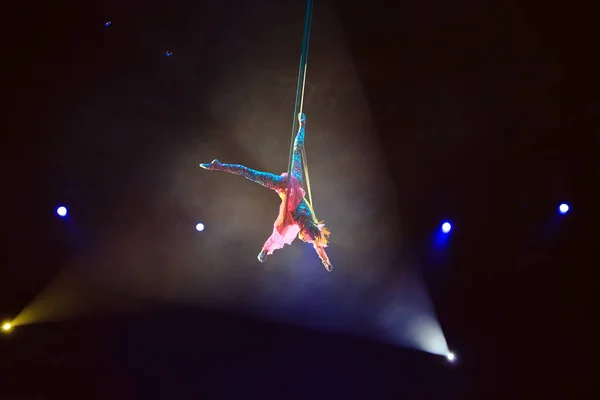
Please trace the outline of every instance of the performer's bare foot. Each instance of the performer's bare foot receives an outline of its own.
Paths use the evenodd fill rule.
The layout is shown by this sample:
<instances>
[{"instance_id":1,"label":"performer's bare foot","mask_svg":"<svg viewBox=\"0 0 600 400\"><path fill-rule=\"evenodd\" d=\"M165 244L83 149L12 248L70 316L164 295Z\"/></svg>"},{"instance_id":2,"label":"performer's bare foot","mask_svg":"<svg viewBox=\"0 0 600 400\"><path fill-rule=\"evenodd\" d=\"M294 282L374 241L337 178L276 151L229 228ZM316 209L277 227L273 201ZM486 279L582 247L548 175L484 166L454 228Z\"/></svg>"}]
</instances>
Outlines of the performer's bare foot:
<instances>
[{"instance_id":1,"label":"performer's bare foot","mask_svg":"<svg viewBox=\"0 0 600 400\"><path fill-rule=\"evenodd\" d=\"M257 257L260 263L266 261L267 255L267 251L266 253L265 249L262 249L260 253L259 253Z\"/></svg>"},{"instance_id":2,"label":"performer's bare foot","mask_svg":"<svg viewBox=\"0 0 600 400\"><path fill-rule=\"evenodd\" d=\"M323 264L324 266L327 270L327 271L331 272L333 268L331 264L329 263L325 263Z\"/></svg>"},{"instance_id":3,"label":"performer's bare foot","mask_svg":"<svg viewBox=\"0 0 600 400\"><path fill-rule=\"evenodd\" d=\"M213 170L215 166L219 166L222 165L219 161L218 159L215 159L209 164L204 163L200 164L200 166L201 168L209 170Z\"/></svg>"},{"instance_id":4,"label":"performer's bare foot","mask_svg":"<svg viewBox=\"0 0 600 400\"><path fill-rule=\"evenodd\" d=\"M298 120L300 124L300 126L304 126L306 123L306 117L304 113L299 113L298 116Z\"/></svg>"}]
</instances>

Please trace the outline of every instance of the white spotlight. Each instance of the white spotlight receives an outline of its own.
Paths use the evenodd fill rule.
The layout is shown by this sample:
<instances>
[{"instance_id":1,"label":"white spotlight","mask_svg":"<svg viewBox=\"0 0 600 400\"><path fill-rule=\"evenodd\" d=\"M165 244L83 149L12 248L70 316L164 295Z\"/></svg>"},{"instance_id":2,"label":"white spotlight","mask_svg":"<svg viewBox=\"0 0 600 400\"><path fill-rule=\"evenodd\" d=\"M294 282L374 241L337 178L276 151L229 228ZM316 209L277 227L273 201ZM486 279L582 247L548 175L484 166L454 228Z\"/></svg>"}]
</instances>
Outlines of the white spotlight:
<instances>
[{"instance_id":1,"label":"white spotlight","mask_svg":"<svg viewBox=\"0 0 600 400\"><path fill-rule=\"evenodd\" d=\"M564 203L559 206L559 211L561 214L565 214L569 211L569 207L568 204Z\"/></svg>"},{"instance_id":2,"label":"white spotlight","mask_svg":"<svg viewBox=\"0 0 600 400\"><path fill-rule=\"evenodd\" d=\"M204 224L200 223L199 222L196 226L196 230L199 232L203 231L205 227L204 228Z\"/></svg>"},{"instance_id":3,"label":"white spotlight","mask_svg":"<svg viewBox=\"0 0 600 400\"><path fill-rule=\"evenodd\" d=\"M67 208L63 206L59 206L56 211L59 216L61 217L65 217L67 214Z\"/></svg>"},{"instance_id":4,"label":"white spotlight","mask_svg":"<svg viewBox=\"0 0 600 400\"><path fill-rule=\"evenodd\" d=\"M454 353L450 352L446 355L447 359L451 362L453 362L455 359L456 358Z\"/></svg>"},{"instance_id":5,"label":"white spotlight","mask_svg":"<svg viewBox=\"0 0 600 400\"><path fill-rule=\"evenodd\" d=\"M442 231L445 233L449 233L452 228L450 223L448 222L444 222L442 226Z\"/></svg>"}]
</instances>

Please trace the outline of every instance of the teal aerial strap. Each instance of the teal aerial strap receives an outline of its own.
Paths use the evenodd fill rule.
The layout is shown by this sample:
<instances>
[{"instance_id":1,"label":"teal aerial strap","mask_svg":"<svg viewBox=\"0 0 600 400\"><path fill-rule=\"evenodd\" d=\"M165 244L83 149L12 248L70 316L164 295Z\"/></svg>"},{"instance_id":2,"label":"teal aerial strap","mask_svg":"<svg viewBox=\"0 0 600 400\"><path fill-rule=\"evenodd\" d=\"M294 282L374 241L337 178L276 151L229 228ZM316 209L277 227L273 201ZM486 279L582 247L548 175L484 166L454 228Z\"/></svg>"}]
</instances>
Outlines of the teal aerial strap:
<instances>
[{"instance_id":1,"label":"teal aerial strap","mask_svg":"<svg viewBox=\"0 0 600 400\"><path fill-rule=\"evenodd\" d=\"M296 96L293 123L292 135L288 168L288 176L287 178L289 181L292 168L293 150L295 136L299 128L298 115L303 112L304 94L305 90L306 72L310 35L310 31L312 22L312 16L313 0L307 0L307 4L301 53L299 69ZM304 172L306 176L307 186L309 198L309 202L312 208L312 198L310 188L310 181L307 173L306 154L303 147L302 154L304 168ZM285 210L287 215L287 196L290 192L287 192L285 204Z\"/></svg>"}]
</instances>

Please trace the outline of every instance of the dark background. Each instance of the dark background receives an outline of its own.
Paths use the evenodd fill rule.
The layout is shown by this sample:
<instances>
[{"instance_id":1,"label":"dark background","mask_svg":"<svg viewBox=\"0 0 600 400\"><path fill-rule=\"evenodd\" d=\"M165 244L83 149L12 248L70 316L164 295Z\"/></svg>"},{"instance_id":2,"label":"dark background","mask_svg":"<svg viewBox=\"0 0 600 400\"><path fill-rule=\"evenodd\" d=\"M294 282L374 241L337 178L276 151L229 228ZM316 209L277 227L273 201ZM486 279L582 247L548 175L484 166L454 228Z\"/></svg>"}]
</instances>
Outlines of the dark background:
<instances>
[{"instance_id":1,"label":"dark background","mask_svg":"<svg viewBox=\"0 0 600 400\"><path fill-rule=\"evenodd\" d=\"M447 340L460 354L459 362L450 366L442 357L342 334L319 333L188 305L166 306L158 301L151 313L88 318L22 327L0 342L0 377L2 398L228 398L259 393L269 398L544 398L558 393L569 398L589 398L586 370L592 316L584 310L593 297L587 295L587 271L598 264L582 231L590 220L597 178L598 108L593 52L595 35L586 10L529 3L427 2L387 6L376 1L356 5L316 1L311 62L327 56L317 43L328 35L326 16L334 15L369 108L376 138L384 150L382 164L396 186L404 244L422 264L443 264L422 272ZM153 220L154 207L138 200L156 193L161 172L165 146L172 141L183 147L201 133L186 126L209 127L226 143L228 128L210 112L211 94L226 84L218 78L249 58L260 59L282 77L281 92L287 96L278 114L291 115L303 16L303 2L291 2L289 6L263 0L256 2L106 2L92 6L69 2L42 6L12 5L5 17L5 52L6 134L2 140L4 232L0 301L2 315L14 316L51 281L79 247L129 220L147 218L154 229L179 216L173 208ZM428 240L433 228L445 217L459 227L442 262L432 255ZM261 52L260 39L270 31L256 28L256 37L246 37L252 19L277 20L283 46ZM64 224L52 215L56 202L81 205L76 228ZM111 107L98 111L81 101L92 92ZM564 200L572 205L572 213L560 218L555 208ZM87 117L95 119L92 135L79 132ZM332 75L330 91L345 77ZM314 81L325 80L315 67ZM110 29L103 26L105 18L114 22ZM163 56L166 48L173 50L174 57ZM233 48L237 35L246 39Z\"/></svg>"}]
</instances>

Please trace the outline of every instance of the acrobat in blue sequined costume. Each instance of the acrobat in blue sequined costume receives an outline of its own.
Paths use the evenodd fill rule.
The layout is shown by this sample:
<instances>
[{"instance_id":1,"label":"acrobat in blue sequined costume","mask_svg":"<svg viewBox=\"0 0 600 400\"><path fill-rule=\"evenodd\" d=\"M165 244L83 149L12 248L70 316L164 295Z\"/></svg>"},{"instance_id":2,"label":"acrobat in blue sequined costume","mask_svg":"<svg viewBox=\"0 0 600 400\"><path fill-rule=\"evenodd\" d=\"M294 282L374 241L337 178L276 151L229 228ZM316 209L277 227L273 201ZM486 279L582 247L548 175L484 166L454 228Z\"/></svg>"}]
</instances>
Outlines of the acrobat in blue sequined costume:
<instances>
[{"instance_id":1,"label":"acrobat in blue sequined costume","mask_svg":"<svg viewBox=\"0 0 600 400\"><path fill-rule=\"evenodd\" d=\"M323 223L316 220L313 209L305 197L305 193L302 187L303 182L302 167L302 153L304 142L306 119L305 114L299 114L300 127L294 141L291 174L288 180L287 173L279 175L254 170L244 166L235 164L224 164L215 159L209 164L199 164L203 169L221 171L241 176L272 190L276 191L282 200L279 215L274 224L273 234L267 240L258 256L259 261L264 262L267 256L277 249L283 248L284 244L291 244L297 235L303 242L312 243L323 264L328 271L332 271L332 265L325 251L328 243L329 232Z\"/></svg>"}]
</instances>

